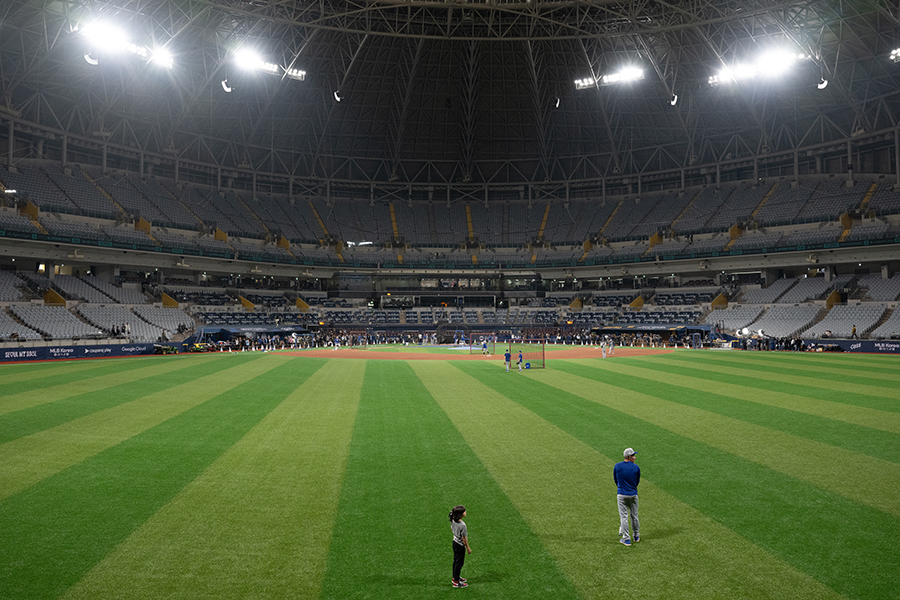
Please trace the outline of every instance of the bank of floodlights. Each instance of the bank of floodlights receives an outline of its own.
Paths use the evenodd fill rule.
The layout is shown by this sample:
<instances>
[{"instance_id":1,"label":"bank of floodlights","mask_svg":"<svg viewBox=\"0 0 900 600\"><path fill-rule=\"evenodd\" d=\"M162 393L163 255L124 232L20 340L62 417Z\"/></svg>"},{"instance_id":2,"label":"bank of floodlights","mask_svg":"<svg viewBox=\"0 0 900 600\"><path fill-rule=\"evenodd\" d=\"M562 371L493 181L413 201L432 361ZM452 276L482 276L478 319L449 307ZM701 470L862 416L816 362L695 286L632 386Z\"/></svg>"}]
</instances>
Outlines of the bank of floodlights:
<instances>
[{"instance_id":1,"label":"bank of floodlights","mask_svg":"<svg viewBox=\"0 0 900 600\"><path fill-rule=\"evenodd\" d=\"M644 72L642 69L635 67L626 67L612 74L603 75L599 81L600 85L611 85L636 81L640 80L644 78Z\"/></svg>"},{"instance_id":2,"label":"bank of floodlights","mask_svg":"<svg viewBox=\"0 0 900 600\"><path fill-rule=\"evenodd\" d=\"M890 59L895 63L900 63L900 48L891 51L890 55Z\"/></svg>"},{"instance_id":3,"label":"bank of floodlights","mask_svg":"<svg viewBox=\"0 0 900 600\"><path fill-rule=\"evenodd\" d=\"M590 77L575 80L574 83L577 90L593 88L597 85L605 86L631 82L644 79L644 71L636 67L625 67L619 71L601 76L597 79Z\"/></svg>"},{"instance_id":4,"label":"bank of floodlights","mask_svg":"<svg viewBox=\"0 0 900 600\"><path fill-rule=\"evenodd\" d=\"M164 48L158 48L154 49L132 42L125 31L119 27L106 21L99 20L86 25L79 30L81 34L88 42L88 50L84 56L85 61L92 66L98 66L102 57L128 55L167 69L172 69L174 65L174 60L170 52Z\"/></svg>"},{"instance_id":5,"label":"bank of floodlights","mask_svg":"<svg viewBox=\"0 0 900 600\"><path fill-rule=\"evenodd\" d=\"M302 70L293 68L286 68L276 63L264 60L259 54L252 50L248 49L241 49L235 53L234 60L238 67L251 71L256 71L271 75L283 75L291 79L300 81L304 81L306 76L306 72Z\"/></svg>"},{"instance_id":6,"label":"bank of floodlights","mask_svg":"<svg viewBox=\"0 0 900 600\"><path fill-rule=\"evenodd\" d=\"M737 63L733 66L724 68L714 75L709 77L708 83L713 86L737 83L748 80L773 79L783 75L792 69L795 64L809 60L812 57L804 53L793 53L785 51L772 51L761 56L753 62L747 63Z\"/></svg>"}]
</instances>

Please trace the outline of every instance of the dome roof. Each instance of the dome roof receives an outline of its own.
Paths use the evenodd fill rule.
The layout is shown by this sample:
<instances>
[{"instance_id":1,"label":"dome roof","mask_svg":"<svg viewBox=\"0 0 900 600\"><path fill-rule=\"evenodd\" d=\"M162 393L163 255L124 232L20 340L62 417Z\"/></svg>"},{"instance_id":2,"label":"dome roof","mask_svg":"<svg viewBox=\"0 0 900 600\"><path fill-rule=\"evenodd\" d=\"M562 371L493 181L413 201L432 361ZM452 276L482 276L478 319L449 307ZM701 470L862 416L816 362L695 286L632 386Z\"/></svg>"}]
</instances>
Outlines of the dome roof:
<instances>
[{"instance_id":1,"label":"dome roof","mask_svg":"<svg viewBox=\"0 0 900 600\"><path fill-rule=\"evenodd\" d=\"M895 18L872 3L839 3L828 0L641 1L637 2L364 0L360 1L215 0L115 0L81 3L10 0L0 25L1 86L7 102L25 122L188 161L284 175L366 181L509 183L577 180L660 171L844 139L857 132L894 128L900 111L900 66L889 57L899 29ZM793 63L783 77L769 77L774 67L765 66L744 81L709 83L719 69L750 63L773 50L790 54ZM134 46L130 54L115 56L85 36L85 26L99 19L118 25ZM235 58L253 49L273 72L241 70ZM172 54L172 69L159 68L135 50L164 48ZM605 85L603 79L625 67L642 69L642 79Z\"/></svg>"}]
</instances>

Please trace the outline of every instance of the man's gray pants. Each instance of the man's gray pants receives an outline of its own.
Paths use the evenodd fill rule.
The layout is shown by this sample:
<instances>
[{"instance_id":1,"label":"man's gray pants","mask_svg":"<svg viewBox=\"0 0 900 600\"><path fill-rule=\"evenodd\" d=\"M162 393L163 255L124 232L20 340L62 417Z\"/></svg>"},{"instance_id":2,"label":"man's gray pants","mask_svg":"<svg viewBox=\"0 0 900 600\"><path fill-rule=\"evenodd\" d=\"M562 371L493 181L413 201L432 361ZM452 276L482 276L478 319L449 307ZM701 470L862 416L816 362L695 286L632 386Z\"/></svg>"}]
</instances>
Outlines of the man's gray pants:
<instances>
[{"instance_id":1,"label":"man's gray pants","mask_svg":"<svg viewBox=\"0 0 900 600\"><path fill-rule=\"evenodd\" d=\"M620 519L620 528L619 532L624 540L630 540L629 529L629 517L630 519L631 529L635 538L639 538L638 501L637 495L631 496L618 494L617 497L617 502Z\"/></svg>"}]
</instances>

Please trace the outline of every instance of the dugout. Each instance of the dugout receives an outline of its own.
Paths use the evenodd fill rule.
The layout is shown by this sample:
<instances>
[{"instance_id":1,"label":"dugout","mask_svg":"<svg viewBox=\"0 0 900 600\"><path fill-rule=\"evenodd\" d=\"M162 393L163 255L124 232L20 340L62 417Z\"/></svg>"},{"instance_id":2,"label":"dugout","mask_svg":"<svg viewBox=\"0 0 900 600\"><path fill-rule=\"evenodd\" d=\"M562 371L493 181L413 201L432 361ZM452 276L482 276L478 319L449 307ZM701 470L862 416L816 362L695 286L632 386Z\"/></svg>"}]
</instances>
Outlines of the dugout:
<instances>
[{"instance_id":1,"label":"dugout","mask_svg":"<svg viewBox=\"0 0 900 600\"><path fill-rule=\"evenodd\" d=\"M210 343L227 342L237 338L255 338L260 335L276 335L280 337L287 337L293 334L302 335L307 335L311 333L307 328L295 326L277 326L273 325L220 326L199 326L193 336L183 341L184 344L199 343Z\"/></svg>"},{"instance_id":2,"label":"dugout","mask_svg":"<svg viewBox=\"0 0 900 600\"><path fill-rule=\"evenodd\" d=\"M660 335L663 340L667 341L672 338L689 340L695 334L699 334L703 340L709 337L713 330L711 325L705 324L671 324L649 323L630 323L618 325L613 324L595 327L591 329L591 333L598 336L607 335L634 335L653 334Z\"/></svg>"}]
</instances>

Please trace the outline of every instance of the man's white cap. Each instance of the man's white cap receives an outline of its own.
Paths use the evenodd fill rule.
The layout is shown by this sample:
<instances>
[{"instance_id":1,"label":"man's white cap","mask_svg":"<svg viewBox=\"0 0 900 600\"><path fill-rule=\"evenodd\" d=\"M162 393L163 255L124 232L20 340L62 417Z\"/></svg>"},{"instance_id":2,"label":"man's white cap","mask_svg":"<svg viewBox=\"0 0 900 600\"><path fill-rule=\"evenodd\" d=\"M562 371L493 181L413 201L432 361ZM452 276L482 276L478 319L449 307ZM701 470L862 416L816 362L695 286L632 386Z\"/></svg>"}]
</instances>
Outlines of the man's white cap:
<instances>
[{"instance_id":1,"label":"man's white cap","mask_svg":"<svg viewBox=\"0 0 900 600\"><path fill-rule=\"evenodd\" d=\"M636 453L633 449L629 447L624 450L623 455L626 459L627 458L633 455L636 455Z\"/></svg>"}]
</instances>

